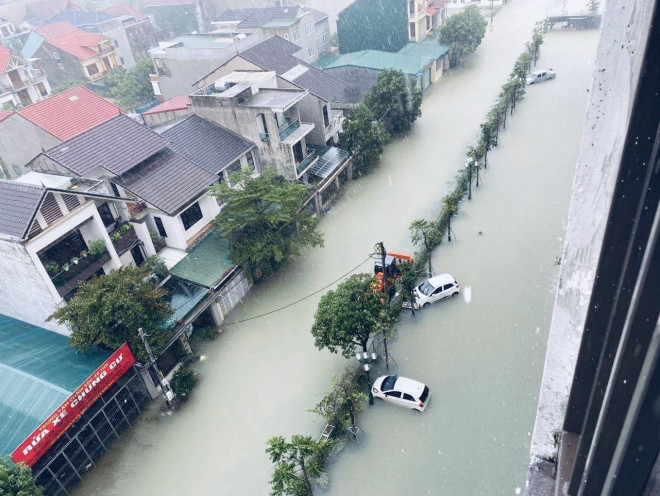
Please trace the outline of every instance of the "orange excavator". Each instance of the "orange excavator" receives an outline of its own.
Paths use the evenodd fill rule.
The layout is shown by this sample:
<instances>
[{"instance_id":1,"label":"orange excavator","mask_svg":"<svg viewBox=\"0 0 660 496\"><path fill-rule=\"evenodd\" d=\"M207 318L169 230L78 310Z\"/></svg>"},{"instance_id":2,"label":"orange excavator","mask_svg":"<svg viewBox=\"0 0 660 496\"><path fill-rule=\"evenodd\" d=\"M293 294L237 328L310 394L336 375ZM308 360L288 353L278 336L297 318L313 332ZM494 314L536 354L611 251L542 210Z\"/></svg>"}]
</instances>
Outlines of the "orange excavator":
<instances>
[{"instance_id":1,"label":"orange excavator","mask_svg":"<svg viewBox=\"0 0 660 496\"><path fill-rule=\"evenodd\" d=\"M383 277L385 273L388 283L388 289L391 297L395 294L394 281L401 277L400 265L404 262L413 263L413 258L409 255L392 252L388 252L385 258L385 270L383 270L382 259L376 259L374 265L374 275L377 280L377 285L374 289L384 293Z\"/></svg>"}]
</instances>

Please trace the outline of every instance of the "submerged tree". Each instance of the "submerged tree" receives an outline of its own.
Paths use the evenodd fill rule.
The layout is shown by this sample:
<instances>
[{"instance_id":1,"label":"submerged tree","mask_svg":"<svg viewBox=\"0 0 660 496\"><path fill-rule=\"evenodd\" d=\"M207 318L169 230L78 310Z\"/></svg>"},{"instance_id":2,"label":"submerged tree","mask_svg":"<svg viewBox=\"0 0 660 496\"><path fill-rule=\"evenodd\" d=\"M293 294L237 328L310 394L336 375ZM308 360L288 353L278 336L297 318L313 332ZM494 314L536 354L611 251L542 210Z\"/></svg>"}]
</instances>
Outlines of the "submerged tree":
<instances>
[{"instance_id":1,"label":"submerged tree","mask_svg":"<svg viewBox=\"0 0 660 496\"><path fill-rule=\"evenodd\" d=\"M321 298L315 316L315 320L311 332L315 339L315 345L318 349L327 348L333 353L340 351L345 358L353 356L356 346L366 353L369 339L373 333L378 331L382 316L382 312L386 310L387 300L381 292L377 290L377 280L369 274L355 274L338 286L336 290L331 290Z\"/></svg>"},{"instance_id":2,"label":"submerged tree","mask_svg":"<svg viewBox=\"0 0 660 496\"><path fill-rule=\"evenodd\" d=\"M451 241L451 218L458 213L459 208L458 205L461 199L461 195L458 193L452 193L442 198L442 208L443 214L446 218L447 224L447 228L448 240Z\"/></svg>"},{"instance_id":3,"label":"submerged tree","mask_svg":"<svg viewBox=\"0 0 660 496\"><path fill-rule=\"evenodd\" d=\"M166 343L170 333L162 328L166 320L173 312L166 295L166 291L160 288L149 278L150 272L144 267L126 266L79 284L77 293L66 305L53 313L47 320L54 320L61 324L68 323L73 331L69 341L71 345L79 351L84 351L95 346L99 346L113 350L127 342L140 361L147 361L147 355L137 331L141 327L149 333L151 345L156 351Z\"/></svg>"},{"instance_id":4,"label":"submerged tree","mask_svg":"<svg viewBox=\"0 0 660 496\"><path fill-rule=\"evenodd\" d=\"M312 481L326 473L325 465L331 446L332 442L318 443L309 436L293 435L289 443L282 435L274 437L267 441L267 447L266 451L275 467L271 482L272 490L270 494L274 496L292 495L297 496L313 496Z\"/></svg>"},{"instance_id":5,"label":"submerged tree","mask_svg":"<svg viewBox=\"0 0 660 496\"><path fill-rule=\"evenodd\" d=\"M43 493L33 476L30 467L23 463L13 464L8 456L0 456L0 495L7 496L39 496Z\"/></svg>"},{"instance_id":6,"label":"submerged tree","mask_svg":"<svg viewBox=\"0 0 660 496\"><path fill-rule=\"evenodd\" d=\"M215 225L220 233L229 243L231 261L242 268L249 277L256 278L270 274L280 267L289 256L298 254L303 247L323 246L323 235L316 229L317 221L309 210L303 207L303 203L309 193L306 185L297 181L289 181L278 175L274 168L268 167L260 177L252 178L249 171L232 174L232 183L241 183L241 188L233 188L224 183L211 188L210 193L228 203L215 219Z\"/></svg>"},{"instance_id":7,"label":"submerged tree","mask_svg":"<svg viewBox=\"0 0 660 496\"><path fill-rule=\"evenodd\" d=\"M313 411L326 419L328 423L340 429L344 430L349 428L354 438L356 438L356 426L358 417L364 406L367 396L358 390L358 375L352 369L347 369L340 379L334 374L332 378L332 389L316 406Z\"/></svg>"},{"instance_id":8,"label":"submerged tree","mask_svg":"<svg viewBox=\"0 0 660 496\"><path fill-rule=\"evenodd\" d=\"M401 277L398 282L403 303L409 303L412 311L412 315L415 316L415 307L414 307L416 298L414 290L417 285L417 281L423 272L412 263L405 261L400 265Z\"/></svg>"},{"instance_id":9,"label":"submerged tree","mask_svg":"<svg viewBox=\"0 0 660 496\"><path fill-rule=\"evenodd\" d=\"M439 28L440 38L440 42L449 46L450 64L453 66L461 63L466 55L474 52L477 48L485 35L487 23L477 7L472 5L465 8L461 13L450 16L444 24Z\"/></svg>"},{"instance_id":10,"label":"submerged tree","mask_svg":"<svg viewBox=\"0 0 660 496\"><path fill-rule=\"evenodd\" d=\"M340 137L342 146L353 155L354 175L362 175L371 170L378 160L383 150L383 146L389 141L390 137L382 123L375 118L373 113L366 105L362 104L350 111L343 125L343 131Z\"/></svg>"},{"instance_id":11,"label":"submerged tree","mask_svg":"<svg viewBox=\"0 0 660 496\"><path fill-rule=\"evenodd\" d=\"M421 116L422 91L417 88L409 87L406 77L402 71L393 69L386 69L379 74L377 82L365 96L364 103L377 119L381 121L390 135L397 135L408 131L416 119Z\"/></svg>"},{"instance_id":12,"label":"submerged tree","mask_svg":"<svg viewBox=\"0 0 660 496\"><path fill-rule=\"evenodd\" d=\"M431 260L432 249L440 242L441 234L433 222L423 219L417 219L412 222L409 227L412 243L416 246L421 245L423 247L428 263L428 272L430 278L433 274Z\"/></svg>"}]
</instances>

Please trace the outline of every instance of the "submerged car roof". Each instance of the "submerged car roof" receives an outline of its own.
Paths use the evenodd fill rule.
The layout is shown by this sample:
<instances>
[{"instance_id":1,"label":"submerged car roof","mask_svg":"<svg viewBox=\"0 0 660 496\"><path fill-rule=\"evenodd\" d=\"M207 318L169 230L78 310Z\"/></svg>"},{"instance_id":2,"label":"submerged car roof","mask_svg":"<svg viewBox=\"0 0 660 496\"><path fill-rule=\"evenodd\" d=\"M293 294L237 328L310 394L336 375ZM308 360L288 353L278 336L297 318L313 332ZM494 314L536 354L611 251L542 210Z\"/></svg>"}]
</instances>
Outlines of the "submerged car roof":
<instances>
[{"instance_id":1,"label":"submerged car roof","mask_svg":"<svg viewBox=\"0 0 660 496\"><path fill-rule=\"evenodd\" d=\"M441 285L454 282L454 277L447 273L429 278L428 280L429 284L430 284L435 287L437 287Z\"/></svg>"}]
</instances>

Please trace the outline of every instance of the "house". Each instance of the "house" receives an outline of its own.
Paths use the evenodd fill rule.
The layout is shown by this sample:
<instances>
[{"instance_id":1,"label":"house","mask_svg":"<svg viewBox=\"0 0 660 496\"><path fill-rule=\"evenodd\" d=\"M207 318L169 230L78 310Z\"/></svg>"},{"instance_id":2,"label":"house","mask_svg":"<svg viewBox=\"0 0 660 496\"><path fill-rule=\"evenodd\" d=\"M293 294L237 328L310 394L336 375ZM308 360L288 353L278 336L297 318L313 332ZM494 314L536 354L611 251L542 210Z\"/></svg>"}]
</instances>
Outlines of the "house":
<instances>
[{"instance_id":1,"label":"house","mask_svg":"<svg viewBox=\"0 0 660 496\"><path fill-rule=\"evenodd\" d=\"M432 84L436 83L449 66L448 47L434 43L409 43L397 53L373 50L369 50L327 57L315 64L327 73L345 81L349 84L338 98L344 102L359 103L377 81L381 72L386 69L393 69L402 71L405 75L410 88L418 88L424 91Z\"/></svg>"},{"instance_id":2,"label":"house","mask_svg":"<svg viewBox=\"0 0 660 496\"><path fill-rule=\"evenodd\" d=\"M66 81L77 80L93 83L99 81L112 69L120 66L119 60L116 54L114 41L109 36L88 33L67 22L59 22L37 28L33 28L28 37L22 50L22 57L27 58L39 58L41 66L48 76L52 85L56 86Z\"/></svg>"},{"instance_id":3,"label":"house","mask_svg":"<svg viewBox=\"0 0 660 496\"><path fill-rule=\"evenodd\" d=\"M6 18L0 15L0 40L7 38L11 38L19 34L21 30L15 26L11 19Z\"/></svg>"},{"instance_id":4,"label":"house","mask_svg":"<svg viewBox=\"0 0 660 496\"><path fill-rule=\"evenodd\" d=\"M51 88L46 76L40 68L37 61L30 62L13 54L8 50L0 45L0 107L8 104L13 107L19 107L41 101L51 93Z\"/></svg>"},{"instance_id":5,"label":"house","mask_svg":"<svg viewBox=\"0 0 660 496\"><path fill-rule=\"evenodd\" d=\"M418 42L422 40L427 36L432 34L437 28L443 24L447 17L446 12L447 7L445 0L408 0L408 33L410 42Z\"/></svg>"},{"instance_id":6,"label":"house","mask_svg":"<svg viewBox=\"0 0 660 496\"><path fill-rule=\"evenodd\" d=\"M330 51L330 35L328 15L319 11L306 7L291 7L227 10L213 22L217 32L243 33L259 35L260 40L267 40L277 35L295 44L301 48L301 58L309 63L315 62L323 54Z\"/></svg>"},{"instance_id":7,"label":"house","mask_svg":"<svg viewBox=\"0 0 660 496\"><path fill-rule=\"evenodd\" d=\"M201 3L199 0L145 0L143 7L143 11L148 15L152 16L158 29L164 31L168 37L172 38L178 35L183 35L194 32L196 33L205 31Z\"/></svg>"},{"instance_id":8,"label":"house","mask_svg":"<svg viewBox=\"0 0 660 496\"><path fill-rule=\"evenodd\" d=\"M94 34L102 34L110 37L114 42L119 63L123 67L128 68L132 67L141 59L148 56L148 50L157 46L155 30L150 18L138 10L125 4L101 11L63 10L49 20L47 24L53 24L59 22L67 22L86 32Z\"/></svg>"},{"instance_id":9,"label":"house","mask_svg":"<svg viewBox=\"0 0 660 496\"><path fill-rule=\"evenodd\" d=\"M25 166L43 151L50 148L122 113L122 110L82 86L77 86L17 111L0 113L0 167L5 177L15 178L29 171Z\"/></svg>"},{"instance_id":10,"label":"house","mask_svg":"<svg viewBox=\"0 0 660 496\"><path fill-rule=\"evenodd\" d=\"M160 42L158 47L151 50L150 55L154 62L156 74L152 78L154 93L160 101L183 95L188 95L194 90L193 86L195 82L214 69L239 53L257 44L259 40L257 35L235 34L227 33L225 34L192 34L181 36L165 42Z\"/></svg>"}]
</instances>

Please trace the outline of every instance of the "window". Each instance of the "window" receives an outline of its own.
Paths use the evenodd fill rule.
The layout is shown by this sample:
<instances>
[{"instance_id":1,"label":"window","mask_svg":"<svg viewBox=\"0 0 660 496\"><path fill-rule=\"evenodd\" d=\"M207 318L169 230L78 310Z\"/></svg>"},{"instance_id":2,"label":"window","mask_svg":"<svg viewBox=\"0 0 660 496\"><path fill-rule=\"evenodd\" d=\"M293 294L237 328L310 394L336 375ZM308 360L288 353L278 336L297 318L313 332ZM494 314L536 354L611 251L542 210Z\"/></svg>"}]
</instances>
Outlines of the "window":
<instances>
[{"instance_id":1,"label":"window","mask_svg":"<svg viewBox=\"0 0 660 496\"><path fill-rule=\"evenodd\" d=\"M196 202L186 210L182 212L180 216L185 230L189 229L197 222L202 219L203 215L200 207L198 202Z\"/></svg>"},{"instance_id":2,"label":"window","mask_svg":"<svg viewBox=\"0 0 660 496\"><path fill-rule=\"evenodd\" d=\"M305 25L305 32L306 36L310 36L308 35L312 34L312 23Z\"/></svg>"},{"instance_id":3,"label":"window","mask_svg":"<svg viewBox=\"0 0 660 496\"><path fill-rule=\"evenodd\" d=\"M120 63L123 67L124 64L124 60L123 57L120 56L119 59L120 59Z\"/></svg>"},{"instance_id":4,"label":"window","mask_svg":"<svg viewBox=\"0 0 660 496\"><path fill-rule=\"evenodd\" d=\"M251 150L250 152L248 152L246 156L247 160L247 169L251 172L255 170L255 163L253 153Z\"/></svg>"},{"instance_id":5,"label":"window","mask_svg":"<svg viewBox=\"0 0 660 496\"><path fill-rule=\"evenodd\" d=\"M166 59L162 59L156 58L154 60L154 64L156 69L159 76L171 76L171 75Z\"/></svg>"},{"instance_id":6,"label":"window","mask_svg":"<svg viewBox=\"0 0 660 496\"><path fill-rule=\"evenodd\" d=\"M307 48L309 58L312 58L314 55L314 47L312 46Z\"/></svg>"},{"instance_id":7,"label":"window","mask_svg":"<svg viewBox=\"0 0 660 496\"><path fill-rule=\"evenodd\" d=\"M53 56L56 60L60 60L60 57L58 52L56 51L53 52Z\"/></svg>"},{"instance_id":8,"label":"window","mask_svg":"<svg viewBox=\"0 0 660 496\"><path fill-rule=\"evenodd\" d=\"M289 39L289 35L288 33L284 33L283 36L284 39L288 41Z\"/></svg>"},{"instance_id":9,"label":"window","mask_svg":"<svg viewBox=\"0 0 660 496\"><path fill-rule=\"evenodd\" d=\"M394 398L401 398L401 392L395 391L390 391L385 393L386 395L386 396Z\"/></svg>"},{"instance_id":10,"label":"window","mask_svg":"<svg viewBox=\"0 0 660 496\"><path fill-rule=\"evenodd\" d=\"M415 37L415 23L409 23L410 27L410 37L413 38Z\"/></svg>"},{"instance_id":11,"label":"window","mask_svg":"<svg viewBox=\"0 0 660 496\"><path fill-rule=\"evenodd\" d=\"M97 207L97 208L102 221L105 227L108 227L114 224L115 220L113 215L107 202L102 204Z\"/></svg>"},{"instance_id":12,"label":"window","mask_svg":"<svg viewBox=\"0 0 660 496\"><path fill-rule=\"evenodd\" d=\"M329 34L326 32L322 35L323 42L326 46L329 42Z\"/></svg>"},{"instance_id":13,"label":"window","mask_svg":"<svg viewBox=\"0 0 660 496\"><path fill-rule=\"evenodd\" d=\"M153 218L159 235L164 238L167 237L167 233L164 227L162 220L158 217L153 216Z\"/></svg>"},{"instance_id":14,"label":"window","mask_svg":"<svg viewBox=\"0 0 660 496\"><path fill-rule=\"evenodd\" d=\"M13 166L15 172L16 172L19 176L23 174L22 173L20 166L16 165Z\"/></svg>"},{"instance_id":15,"label":"window","mask_svg":"<svg viewBox=\"0 0 660 496\"><path fill-rule=\"evenodd\" d=\"M404 393L403 395L403 399L406 400L411 401L415 401L413 397L411 395Z\"/></svg>"},{"instance_id":16,"label":"window","mask_svg":"<svg viewBox=\"0 0 660 496\"><path fill-rule=\"evenodd\" d=\"M99 70L97 65L96 64L92 64L86 67L88 75L91 76L92 76L99 73Z\"/></svg>"},{"instance_id":17,"label":"window","mask_svg":"<svg viewBox=\"0 0 660 496\"><path fill-rule=\"evenodd\" d=\"M292 39L294 42L300 40L300 31L301 30L297 29L292 32Z\"/></svg>"},{"instance_id":18,"label":"window","mask_svg":"<svg viewBox=\"0 0 660 496\"><path fill-rule=\"evenodd\" d=\"M64 65L61 63L59 63L57 64L59 69L64 70Z\"/></svg>"}]
</instances>

